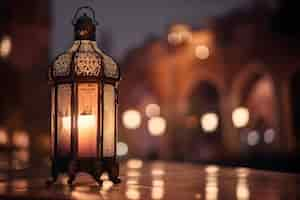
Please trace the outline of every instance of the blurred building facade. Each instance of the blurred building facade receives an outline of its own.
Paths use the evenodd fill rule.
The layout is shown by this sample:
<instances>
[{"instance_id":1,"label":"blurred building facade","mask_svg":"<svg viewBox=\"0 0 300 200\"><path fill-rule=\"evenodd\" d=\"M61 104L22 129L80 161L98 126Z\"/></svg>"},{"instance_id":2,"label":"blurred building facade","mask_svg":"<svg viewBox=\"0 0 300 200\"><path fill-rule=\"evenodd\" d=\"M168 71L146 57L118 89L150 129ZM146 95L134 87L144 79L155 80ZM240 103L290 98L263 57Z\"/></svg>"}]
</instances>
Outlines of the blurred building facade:
<instances>
[{"instance_id":1,"label":"blurred building facade","mask_svg":"<svg viewBox=\"0 0 300 200\"><path fill-rule=\"evenodd\" d=\"M161 158L197 161L203 161L256 156L296 155L300 145L299 134L300 130L297 120L300 114L298 102L299 96L299 71L300 67L299 58L300 54L299 31L295 27L287 25L296 18L292 1L284 1L273 7L263 2L256 2L252 6L235 10L228 15L210 20L206 27L199 29L182 24L172 24L162 38L151 37L141 46L130 51L122 63L123 73L124 78L121 85L121 114L128 109L134 109L142 113L142 122L139 128L134 130L121 127L121 139L127 142L130 148L130 154L147 158ZM161 109L161 116L167 119L167 131L159 137L151 135L147 129L149 119L145 114L145 109L148 104L158 104Z\"/></svg>"},{"instance_id":2,"label":"blurred building facade","mask_svg":"<svg viewBox=\"0 0 300 200\"><path fill-rule=\"evenodd\" d=\"M49 151L49 139L48 128L49 126L47 113L49 112L49 96L47 80L47 74L48 58L50 42L49 37L50 29L50 18L49 1L31 0L24 2L22 1L13 0L1 2L0 9L1 14L0 21L0 69L2 78L0 80L1 84L0 91L1 95L0 106L0 126L1 140L0 144L1 154L0 158L1 162L0 168L7 166L7 160L10 169L19 169L27 166L31 162L39 161L47 155Z\"/></svg>"}]
</instances>

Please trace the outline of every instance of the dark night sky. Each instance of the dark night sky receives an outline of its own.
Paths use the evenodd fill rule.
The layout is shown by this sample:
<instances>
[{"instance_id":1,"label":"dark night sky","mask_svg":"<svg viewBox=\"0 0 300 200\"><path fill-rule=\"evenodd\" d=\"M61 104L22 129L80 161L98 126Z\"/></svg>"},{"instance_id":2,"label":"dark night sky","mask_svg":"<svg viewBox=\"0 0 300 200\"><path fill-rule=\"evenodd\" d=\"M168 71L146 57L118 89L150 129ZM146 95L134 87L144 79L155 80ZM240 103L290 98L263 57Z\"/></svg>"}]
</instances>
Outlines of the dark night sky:
<instances>
[{"instance_id":1,"label":"dark night sky","mask_svg":"<svg viewBox=\"0 0 300 200\"><path fill-rule=\"evenodd\" d=\"M53 25L52 36L52 45L51 58L69 47L73 38L72 31L71 20L76 8L85 5L90 5L95 9L97 18L100 24L100 28L106 33L111 34L112 44L112 55L116 58L121 58L127 50L139 45L149 34L162 35L165 31L168 25L172 23L185 23L197 26L203 25L208 17L224 14L233 8L241 6L242 4L246 4L251 0L146 0L89 0L63 0L52 0L52 7Z\"/></svg>"}]
</instances>

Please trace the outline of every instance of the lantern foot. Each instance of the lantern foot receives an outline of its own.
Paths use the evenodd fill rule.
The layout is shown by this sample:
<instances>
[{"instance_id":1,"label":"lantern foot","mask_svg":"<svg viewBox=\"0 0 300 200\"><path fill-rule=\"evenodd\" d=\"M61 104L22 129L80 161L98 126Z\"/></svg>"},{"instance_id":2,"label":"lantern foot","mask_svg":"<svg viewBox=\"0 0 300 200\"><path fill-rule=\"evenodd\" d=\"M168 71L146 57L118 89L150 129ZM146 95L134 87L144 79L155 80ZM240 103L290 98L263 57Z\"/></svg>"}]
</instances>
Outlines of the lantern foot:
<instances>
[{"instance_id":1,"label":"lantern foot","mask_svg":"<svg viewBox=\"0 0 300 200\"><path fill-rule=\"evenodd\" d=\"M115 184L117 184L121 182L121 179L119 177L119 164L117 163L113 163L111 166L111 167L109 171L109 177L111 181Z\"/></svg>"},{"instance_id":2,"label":"lantern foot","mask_svg":"<svg viewBox=\"0 0 300 200\"><path fill-rule=\"evenodd\" d=\"M70 166L69 164L68 174L69 178L67 182L68 185L71 186L76 177L77 169L77 165L76 161L71 161Z\"/></svg>"},{"instance_id":3,"label":"lantern foot","mask_svg":"<svg viewBox=\"0 0 300 200\"><path fill-rule=\"evenodd\" d=\"M58 174L57 169L54 163L53 165L52 163L51 176L46 182L47 187L48 186L54 184L57 180L58 178Z\"/></svg>"}]
</instances>

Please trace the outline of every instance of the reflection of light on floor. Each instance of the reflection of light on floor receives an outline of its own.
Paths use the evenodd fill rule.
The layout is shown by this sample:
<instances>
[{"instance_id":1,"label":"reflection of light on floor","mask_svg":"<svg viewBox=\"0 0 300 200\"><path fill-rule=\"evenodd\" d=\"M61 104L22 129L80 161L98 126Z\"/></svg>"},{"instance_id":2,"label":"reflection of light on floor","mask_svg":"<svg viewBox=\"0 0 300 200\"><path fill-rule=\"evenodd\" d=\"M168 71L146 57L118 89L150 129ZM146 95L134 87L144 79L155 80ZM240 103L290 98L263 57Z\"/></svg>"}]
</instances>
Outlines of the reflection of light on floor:
<instances>
[{"instance_id":1,"label":"reflection of light on floor","mask_svg":"<svg viewBox=\"0 0 300 200\"><path fill-rule=\"evenodd\" d=\"M105 191L106 191L110 190L113 186L114 185L112 181L109 180L105 180L102 185L102 188L101 189Z\"/></svg>"},{"instance_id":2,"label":"reflection of light on floor","mask_svg":"<svg viewBox=\"0 0 300 200\"><path fill-rule=\"evenodd\" d=\"M140 172L136 170L131 170L127 171L127 176L130 177L139 177L140 176Z\"/></svg>"},{"instance_id":3,"label":"reflection of light on floor","mask_svg":"<svg viewBox=\"0 0 300 200\"><path fill-rule=\"evenodd\" d=\"M7 130L1 129L0 130L0 145L7 145L8 143L8 135L6 131Z\"/></svg>"},{"instance_id":4,"label":"reflection of light on floor","mask_svg":"<svg viewBox=\"0 0 300 200\"><path fill-rule=\"evenodd\" d=\"M17 180L13 180L12 183L12 190L15 192L26 192L28 189L28 181L25 179L19 179Z\"/></svg>"},{"instance_id":5,"label":"reflection of light on floor","mask_svg":"<svg viewBox=\"0 0 300 200\"><path fill-rule=\"evenodd\" d=\"M141 173L140 170L142 167L143 163L141 160L137 159L131 159L127 161L127 174L126 189L125 194L127 198L133 200L140 199L140 191L138 190L138 186L140 174Z\"/></svg>"},{"instance_id":6,"label":"reflection of light on floor","mask_svg":"<svg viewBox=\"0 0 300 200\"><path fill-rule=\"evenodd\" d=\"M77 191L72 191L71 194L72 200L73 198L76 199L84 199L93 200L97 200L99 199L99 195L89 193L85 193Z\"/></svg>"},{"instance_id":7,"label":"reflection of light on floor","mask_svg":"<svg viewBox=\"0 0 300 200\"><path fill-rule=\"evenodd\" d=\"M133 188L129 187L129 189L128 187L125 194L127 198L131 200L135 200L140 199L140 193L137 188Z\"/></svg>"},{"instance_id":8,"label":"reflection of light on floor","mask_svg":"<svg viewBox=\"0 0 300 200\"><path fill-rule=\"evenodd\" d=\"M82 192L87 192L91 190L91 188L87 186L76 186L75 189L75 191Z\"/></svg>"},{"instance_id":9,"label":"reflection of light on floor","mask_svg":"<svg viewBox=\"0 0 300 200\"><path fill-rule=\"evenodd\" d=\"M131 178L126 181L126 185L137 185L139 183L138 179L135 179Z\"/></svg>"},{"instance_id":10,"label":"reflection of light on floor","mask_svg":"<svg viewBox=\"0 0 300 200\"><path fill-rule=\"evenodd\" d=\"M250 193L248 184L248 180L247 180L249 172L247 169L246 169L241 168L236 171L237 173L237 178L238 178L237 182L236 191L236 195L238 200L249 200L250 198Z\"/></svg>"},{"instance_id":11,"label":"reflection of light on floor","mask_svg":"<svg viewBox=\"0 0 300 200\"><path fill-rule=\"evenodd\" d=\"M7 190L7 183L5 182L0 182L0 193L2 193L2 194L6 192Z\"/></svg>"},{"instance_id":12,"label":"reflection of light on floor","mask_svg":"<svg viewBox=\"0 0 300 200\"><path fill-rule=\"evenodd\" d=\"M133 169L138 169L142 168L143 164L143 161L138 159L131 159L127 161L127 167Z\"/></svg>"},{"instance_id":13,"label":"reflection of light on floor","mask_svg":"<svg viewBox=\"0 0 300 200\"><path fill-rule=\"evenodd\" d=\"M157 187L163 187L164 185L164 180L160 179L156 179L152 180L152 186Z\"/></svg>"},{"instance_id":14,"label":"reflection of light on floor","mask_svg":"<svg viewBox=\"0 0 300 200\"><path fill-rule=\"evenodd\" d=\"M248 176L250 171L248 170L250 169L244 168L238 168L237 170L236 168L236 172L238 176L239 177L243 177L241 178L246 177Z\"/></svg>"},{"instance_id":15,"label":"reflection of light on floor","mask_svg":"<svg viewBox=\"0 0 300 200\"><path fill-rule=\"evenodd\" d=\"M152 166L151 172L152 178L152 188L151 195L152 199L163 199L164 195L165 191L164 193L165 182L163 179L163 175L165 174L164 167L165 166L161 163L154 163Z\"/></svg>"},{"instance_id":16,"label":"reflection of light on floor","mask_svg":"<svg viewBox=\"0 0 300 200\"><path fill-rule=\"evenodd\" d=\"M13 143L16 147L23 148L28 148L30 143L29 138L29 136L27 132L23 131L17 131L13 133L13 139L12 137Z\"/></svg>"},{"instance_id":17,"label":"reflection of light on floor","mask_svg":"<svg viewBox=\"0 0 300 200\"><path fill-rule=\"evenodd\" d=\"M218 176L219 168L216 166L210 165L212 166L208 166L205 168L206 176L205 194L205 199L208 200L214 200L218 199L218 190L219 192L218 185Z\"/></svg>"},{"instance_id":18,"label":"reflection of light on floor","mask_svg":"<svg viewBox=\"0 0 300 200\"><path fill-rule=\"evenodd\" d=\"M164 165L165 164L161 163L157 162L159 163L154 163L152 164L151 175L154 176L163 176L165 173Z\"/></svg>"},{"instance_id":19,"label":"reflection of light on floor","mask_svg":"<svg viewBox=\"0 0 300 200\"><path fill-rule=\"evenodd\" d=\"M161 176L165 174L165 173L164 169L156 168L152 169L151 172L152 176Z\"/></svg>"},{"instance_id":20,"label":"reflection of light on floor","mask_svg":"<svg viewBox=\"0 0 300 200\"><path fill-rule=\"evenodd\" d=\"M205 172L209 174L215 174L219 171L219 167L214 165L210 165L206 167L205 168Z\"/></svg>"},{"instance_id":21,"label":"reflection of light on floor","mask_svg":"<svg viewBox=\"0 0 300 200\"><path fill-rule=\"evenodd\" d=\"M153 199L163 199L164 195L164 188L162 187L156 187L156 186L152 188L151 197Z\"/></svg>"}]
</instances>

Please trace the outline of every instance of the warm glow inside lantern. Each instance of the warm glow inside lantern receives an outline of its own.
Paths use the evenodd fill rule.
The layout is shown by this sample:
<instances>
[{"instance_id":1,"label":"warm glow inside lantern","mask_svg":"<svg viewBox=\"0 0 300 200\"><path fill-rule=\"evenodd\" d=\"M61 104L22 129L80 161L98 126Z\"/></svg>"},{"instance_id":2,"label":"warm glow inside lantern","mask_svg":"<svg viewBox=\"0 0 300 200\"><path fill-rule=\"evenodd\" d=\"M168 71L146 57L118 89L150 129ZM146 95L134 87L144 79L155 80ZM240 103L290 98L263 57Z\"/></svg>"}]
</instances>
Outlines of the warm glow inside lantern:
<instances>
[{"instance_id":1,"label":"warm glow inside lantern","mask_svg":"<svg viewBox=\"0 0 300 200\"><path fill-rule=\"evenodd\" d=\"M71 48L64 53L59 55L50 67L49 76L51 87L51 124L52 146L52 169L53 183L60 173L67 173L69 176L68 184L72 184L75 177L78 172L86 172L93 176L96 181L101 183L100 177L103 172L107 172L111 180L115 183L119 182L119 169L116 150L117 140L117 121L118 99L118 85L120 78L120 71L115 62L98 48L95 40L96 26L95 15L93 10L89 7L82 7L77 10L73 20L75 40ZM84 13L78 17L81 11L87 9L91 10L93 16L89 16Z\"/></svg>"}]
</instances>

